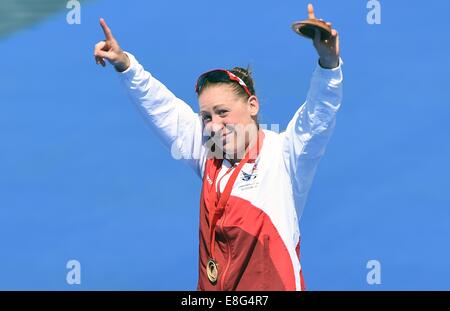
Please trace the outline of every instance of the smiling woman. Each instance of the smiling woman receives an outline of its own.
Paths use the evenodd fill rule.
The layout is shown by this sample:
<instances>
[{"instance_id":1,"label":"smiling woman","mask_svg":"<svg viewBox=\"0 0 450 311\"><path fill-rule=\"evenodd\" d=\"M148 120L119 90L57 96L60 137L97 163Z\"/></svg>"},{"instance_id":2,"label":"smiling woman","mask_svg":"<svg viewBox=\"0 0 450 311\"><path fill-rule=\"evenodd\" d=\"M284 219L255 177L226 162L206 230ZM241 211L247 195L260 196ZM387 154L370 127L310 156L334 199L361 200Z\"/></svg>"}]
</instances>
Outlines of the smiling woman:
<instances>
[{"instance_id":1,"label":"smiling woman","mask_svg":"<svg viewBox=\"0 0 450 311\"><path fill-rule=\"evenodd\" d=\"M243 88L232 80L224 81L220 80L218 81L214 78L200 77L199 81L203 80L207 81L202 88L197 88L198 97L205 134L211 138L217 148L223 152L217 156L228 159L233 164L242 159L247 149L255 143L259 125L257 121L257 116L259 109L259 103L257 97L250 92L245 84L241 79L234 76L242 82ZM220 71L225 73L227 77L232 72L226 71ZM243 94L240 92L244 87L247 91ZM240 90L236 91L235 85L238 85Z\"/></svg>"},{"instance_id":2,"label":"smiling woman","mask_svg":"<svg viewBox=\"0 0 450 311\"><path fill-rule=\"evenodd\" d=\"M106 38L95 46L94 55L97 63L105 66L105 58L116 68L129 94L168 148L177 151L203 181L200 199L200 225L198 290L304 290L305 286L300 261L300 239L299 220L316 168L334 128L336 114L340 106L342 95L342 75L339 57L339 39L337 31L331 28L331 23L316 21L312 6L308 5L309 25L322 24L332 31L326 38L321 38L321 33L317 28L312 41L319 55L319 63L313 75L306 101L297 111L284 132L278 133L260 128L258 120L259 103L250 74L247 70L237 67L230 70L217 69L206 72L198 78L195 89L198 96L200 114L195 113L190 106L177 97L141 66L134 56L122 50L102 18L100 22Z\"/></svg>"}]
</instances>

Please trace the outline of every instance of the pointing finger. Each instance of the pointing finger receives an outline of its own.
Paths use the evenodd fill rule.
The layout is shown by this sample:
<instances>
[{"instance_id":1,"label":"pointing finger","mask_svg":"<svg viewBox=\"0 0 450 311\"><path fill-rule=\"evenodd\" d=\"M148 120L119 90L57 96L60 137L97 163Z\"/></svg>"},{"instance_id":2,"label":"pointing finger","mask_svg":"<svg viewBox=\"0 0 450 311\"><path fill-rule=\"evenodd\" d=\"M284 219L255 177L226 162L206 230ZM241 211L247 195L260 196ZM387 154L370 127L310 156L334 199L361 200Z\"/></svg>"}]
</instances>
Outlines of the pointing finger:
<instances>
[{"instance_id":1,"label":"pointing finger","mask_svg":"<svg viewBox=\"0 0 450 311\"><path fill-rule=\"evenodd\" d=\"M104 19L102 18L100 18L100 24L102 28L105 35L105 38L108 40L112 40L113 38L113 37L112 33L110 29L107 25Z\"/></svg>"}]
</instances>

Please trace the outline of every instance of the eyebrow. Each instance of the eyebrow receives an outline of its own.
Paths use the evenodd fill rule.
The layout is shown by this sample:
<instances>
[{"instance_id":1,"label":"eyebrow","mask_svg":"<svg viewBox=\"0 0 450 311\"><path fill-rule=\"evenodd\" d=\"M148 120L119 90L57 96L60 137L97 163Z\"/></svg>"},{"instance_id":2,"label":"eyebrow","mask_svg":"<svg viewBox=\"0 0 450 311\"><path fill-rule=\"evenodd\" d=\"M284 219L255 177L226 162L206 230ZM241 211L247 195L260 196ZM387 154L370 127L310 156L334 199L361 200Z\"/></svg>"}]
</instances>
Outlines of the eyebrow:
<instances>
[{"instance_id":1,"label":"eyebrow","mask_svg":"<svg viewBox=\"0 0 450 311\"><path fill-rule=\"evenodd\" d=\"M213 109L213 110L217 110L215 109L220 108L220 106L224 106L226 104L218 104L214 106ZM203 110L199 112L201 113L200 114L208 113L208 112Z\"/></svg>"}]
</instances>

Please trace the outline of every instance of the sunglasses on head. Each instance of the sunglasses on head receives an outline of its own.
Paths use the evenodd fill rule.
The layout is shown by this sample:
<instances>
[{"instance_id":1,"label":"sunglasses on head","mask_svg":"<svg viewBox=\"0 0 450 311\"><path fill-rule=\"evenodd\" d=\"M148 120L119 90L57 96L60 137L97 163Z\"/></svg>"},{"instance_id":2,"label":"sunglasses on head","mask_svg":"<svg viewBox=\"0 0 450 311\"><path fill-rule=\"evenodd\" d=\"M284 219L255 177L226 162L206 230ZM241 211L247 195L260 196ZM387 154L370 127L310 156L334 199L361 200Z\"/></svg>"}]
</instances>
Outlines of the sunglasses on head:
<instances>
[{"instance_id":1,"label":"sunglasses on head","mask_svg":"<svg viewBox=\"0 0 450 311\"><path fill-rule=\"evenodd\" d=\"M249 96L253 96L252 95L244 81L240 78L231 72L227 70L223 69L216 69L204 73L198 78L195 89L196 93L198 94L207 82L230 82L234 81L238 83L245 91Z\"/></svg>"}]
</instances>

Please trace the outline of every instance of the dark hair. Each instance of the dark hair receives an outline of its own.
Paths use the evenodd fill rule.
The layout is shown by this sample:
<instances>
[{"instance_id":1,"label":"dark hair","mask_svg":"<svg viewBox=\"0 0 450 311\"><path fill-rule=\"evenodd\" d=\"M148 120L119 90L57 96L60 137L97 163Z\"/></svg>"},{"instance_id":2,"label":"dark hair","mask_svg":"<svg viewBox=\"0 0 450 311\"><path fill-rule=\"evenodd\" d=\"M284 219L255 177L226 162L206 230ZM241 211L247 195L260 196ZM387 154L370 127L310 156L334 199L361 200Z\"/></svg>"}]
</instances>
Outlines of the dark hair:
<instances>
[{"instance_id":1,"label":"dark hair","mask_svg":"<svg viewBox=\"0 0 450 311\"><path fill-rule=\"evenodd\" d=\"M251 95L256 95L254 88L254 83L251 74L252 74L249 65L246 69L239 67L235 67L227 71L229 71L241 79L246 85ZM214 81L208 78L203 84L201 88L198 93L199 96L203 90L209 86L217 84L226 84L231 86L237 95L245 98L249 98L250 96L240 84L234 81Z\"/></svg>"},{"instance_id":2,"label":"dark hair","mask_svg":"<svg viewBox=\"0 0 450 311\"><path fill-rule=\"evenodd\" d=\"M246 69L239 67L235 67L232 69L230 71L237 76L243 80L252 95L256 95L256 93L254 87L254 82L252 76L252 72L250 66L248 65ZM240 96L244 97L245 98L249 98L248 94L245 91L241 86L236 83L233 83L233 88L236 93ZM254 117L253 118L259 130L259 114L258 114Z\"/></svg>"},{"instance_id":3,"label":"dark hair","mask_svg":"<svg viewBox=\"0 0 450 311\"><path fill-rule=\"evenodd\" d=\"M250 68L248 65L247 69L246 69L239 67L234 67L233 69L229 70L231 72L243 80L252 95L256 95L256 93L254 87L254 82L252 77L252 73ZM242 87L236 83L229 83L233 85L233 88L237 94L246 98L250 97L248 95Z\"/></svg>"}]
</instances>

